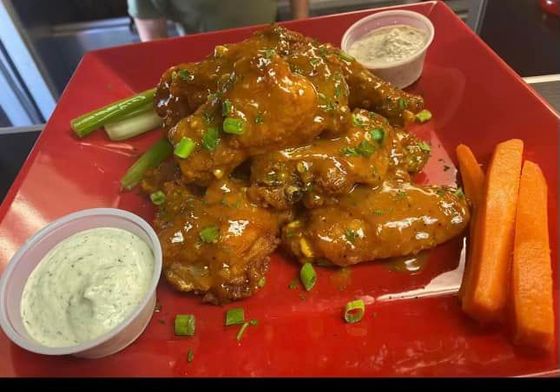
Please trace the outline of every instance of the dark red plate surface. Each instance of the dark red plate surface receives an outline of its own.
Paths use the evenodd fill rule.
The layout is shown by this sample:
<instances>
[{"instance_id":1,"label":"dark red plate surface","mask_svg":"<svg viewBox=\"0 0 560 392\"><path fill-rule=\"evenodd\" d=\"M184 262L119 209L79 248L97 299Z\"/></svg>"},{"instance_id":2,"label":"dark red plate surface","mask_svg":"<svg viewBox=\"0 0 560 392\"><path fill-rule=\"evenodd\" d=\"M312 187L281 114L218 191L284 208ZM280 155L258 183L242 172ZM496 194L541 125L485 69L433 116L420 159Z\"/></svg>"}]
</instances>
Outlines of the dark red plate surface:
<instances>
[{"instance_id":1,"label":"dark red plate surface","mask_svg":"<svg viewBox=\"0 0 560 392\"><path fill-rule=\"evenodd\" d=\"M455 294L462 271L461 252L464 239L456 239L430 252L426 268L417 274L395 272L382 263L369 263L353 268L347 280L331 269L319 268L316 288L310 293L287 287L299 270L295 261L274 255L265 288L253 297L232 306L243 306L247 317L260 320L258 327L250 327L240 344L235 339L237 328L224 328L224 313L232 305L221 307L201 304L199 298L174 292L162 278L158 291L161 311L155 314L145 333L127 349L108 358L92 360L34 355L15 346L0 331L0 375L40 376L97 375L180 376L344 375L348 376L503 375L553 374L558 368L558 350L549 355L532 355L512 346L506 331L482 329L461 313ZM119 193L119 179L137 155L158 136L154 132L125 143L111 143L101 131L80 142L71 135L69 120L90 110L155 85L164 69L176 63L203 59L218 44L243 40L256 28L251 27L91 52L84 58L0 210L0 271L26 238L52 220L76 210L94 207L117 207L131 211L151 220L154 211L150 203L135 193ZM424 14L435 24L435 39L428 52L423 76L411 89L423 95L435 119L414 131L433 143L434 154L419 181L429 183L456 183L454 147L459 143L468 143L482 162L486 163L496 142L515 137L525 140L525 157L540 164L549 183L549 208L553 269L557 276L558 116L442 2L428 2L406 7ZM287 27L339 46L342 35L350 25L373 10L286 23ZM194 313L197 318L197 335L192 338L174 337L172 322L176 313ZM358 296L368 303L365 319L358 324L345 324L342 319L343 304ZM194 350L194 362L187 363L187 350Z\"/></svg>"}]
</instances>

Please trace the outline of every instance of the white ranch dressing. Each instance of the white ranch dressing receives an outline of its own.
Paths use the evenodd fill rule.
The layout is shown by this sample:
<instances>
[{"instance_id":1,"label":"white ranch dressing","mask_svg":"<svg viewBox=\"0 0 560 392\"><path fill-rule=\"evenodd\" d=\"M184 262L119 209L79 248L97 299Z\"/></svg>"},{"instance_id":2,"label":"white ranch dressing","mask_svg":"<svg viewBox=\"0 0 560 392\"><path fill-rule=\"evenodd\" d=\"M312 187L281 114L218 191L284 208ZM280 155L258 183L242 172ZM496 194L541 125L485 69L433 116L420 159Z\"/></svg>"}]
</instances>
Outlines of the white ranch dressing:
<instances>
[{"instance_id":1,"label":"white ranch dressing","mask_svg":"<svg viewBox=\"0 0 560 392\"><path fill-rule=\"evenodd\" d=\"M152 278L154 266L154 256L148 244L135 234L125 230L107 227L102 227L83 231L73 235L58 244L46 254L30 275L24 287L21 303L21 314L26 329L33 339L46 346L53 347L66 347L95 339L116 327L140 304L148 289Z\"/></svg>"},{"instance_id":2,"label":"white ranch dressing","mask_svg":"<svg viewBox=\"0 0 560 392\"><path fill-rule=\"evenodd\" d=\"M374 66L386 66L405 59L412 56L421 50L428 38L428 33L424 31L414 27L406 25L393 25L374 30L352 44L348 50L349 54L354 57L360 62Z\"/></svg>"}]
</instances>

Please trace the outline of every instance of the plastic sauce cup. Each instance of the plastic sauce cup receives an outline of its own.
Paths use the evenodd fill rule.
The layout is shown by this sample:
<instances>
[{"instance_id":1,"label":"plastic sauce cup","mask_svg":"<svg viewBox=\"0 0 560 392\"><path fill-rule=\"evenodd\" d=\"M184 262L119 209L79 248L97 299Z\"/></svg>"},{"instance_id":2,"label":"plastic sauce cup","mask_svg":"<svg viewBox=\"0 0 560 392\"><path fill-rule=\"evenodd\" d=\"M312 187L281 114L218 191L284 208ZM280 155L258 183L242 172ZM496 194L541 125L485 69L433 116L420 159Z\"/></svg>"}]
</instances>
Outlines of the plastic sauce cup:
<instances>
[{"instance_id":1,"label":"plastic sauce cup","mask_svg":"<svg viewBox=\"0 0 560 392\"><path fill-rule=\"evenodd\" d=\"M393 25L408 25L424 31L428 34L427 40L422 48L411 56L401 60L386 65L380 66L372 64L361 63L377 76L399 88L404 88L415 82L421 75L423 68L426 52L434 37L434 27L428 18L418 12L399 10L393 10L376 13L363 18L352 25L345 33L341 42L341 49L347 53L352 44L371 32L380 28Z\"/></svg>"},{"instance_id":2,"label":"plastic sauce cup","mask_svg":"<svg viewBox=\"0 0 560 392\"><path fill-rule=\"evenodd\" d=\"M71 355L87 358L97 358L107 356L122 350L138 338L148 324L153 314L156 301L156 289L162 269L162 251L157 235L148 223L136 215L124 210L109 208L95 208L69 214L49 224L32 236L14 255L0 278L0 325L7 336L17 345L31 352L48 355ZM111 227L126 230L137 235L147 243L154 255L154 271L149 287L140 304L116 327L98 338L76 345L61 347L48 347L36 341L28 334L21 317L21 297L26 282L32 271L47 253L60 242L78 232L99 227Z\"/></svg>"}]
</instances>

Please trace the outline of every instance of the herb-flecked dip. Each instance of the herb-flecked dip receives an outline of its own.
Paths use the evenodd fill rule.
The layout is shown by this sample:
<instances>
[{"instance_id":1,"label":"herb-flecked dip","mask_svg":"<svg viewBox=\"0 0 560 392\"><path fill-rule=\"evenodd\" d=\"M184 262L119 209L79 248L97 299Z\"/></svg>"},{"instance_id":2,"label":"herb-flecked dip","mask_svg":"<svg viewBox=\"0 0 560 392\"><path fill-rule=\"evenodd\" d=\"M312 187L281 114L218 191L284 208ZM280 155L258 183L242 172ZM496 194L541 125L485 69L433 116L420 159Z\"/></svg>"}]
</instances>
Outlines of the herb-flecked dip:
<instances>
[{"instance_id":1,"label":"herb-flecked dip","mask_svg":"<svg viewBox=\"0 0 560 392\"><path fill-rule=\"evenodd\" d=\"M24 287L21 304L21 314L26 330L33 339L48 347L64 347L78 344L92 340L108 332L120 324L141 302L148 290L152 278L154 266L154 255L146 242L136 235L126 230L107 227L101 227L87 230L74 234L58 244L46 254L31 274Z\"/></svg>"}]
</instances>

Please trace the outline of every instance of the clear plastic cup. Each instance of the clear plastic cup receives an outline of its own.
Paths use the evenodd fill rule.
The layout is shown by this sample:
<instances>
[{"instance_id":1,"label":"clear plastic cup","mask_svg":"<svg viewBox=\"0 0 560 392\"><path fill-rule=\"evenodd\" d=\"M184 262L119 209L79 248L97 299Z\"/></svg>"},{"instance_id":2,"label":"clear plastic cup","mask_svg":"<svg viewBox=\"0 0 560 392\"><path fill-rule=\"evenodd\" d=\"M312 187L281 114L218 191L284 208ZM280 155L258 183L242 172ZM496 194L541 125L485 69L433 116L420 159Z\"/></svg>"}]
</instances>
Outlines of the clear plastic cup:
<instances>
[{"instance_id":1,"label":"clear plastic cup","mask_svg":"<svg viewBox=\"0 0 560 392\"><path fill-rule=\"evenodd\" d=\"M162 269L162 255L161 246L156 234L149 224L137 215L124 210L109 208L95 208L69 214L51 223L32 236L14 255L0 278L0 325L7 336L17 345L31 352L49 355L71 355L87 358L97 358L107 356L122 350L138 338L148 324L153 314L156 301L156 289ZM154 255L154 270L150 285L142 301L133 312L114 329L95 339L77 345L62 347L47 347L34 340L26 331L21 316L21 297L27 279L36 266L51 249L65 239L78 232L99 227L112 227L126 230L137 235L149 245Z\"/></svg>"},{"instance_id":2,"label":"clear plastic cup","mask_svg":"<svg viewBox=\"0 0 560 392\"><path fill-rule=\"evenodd\" d=\"M376 13L368 16L361 19L352 25L345 33L341 42L341 49L347 53L353 43L374 30L391 25L406 25L414 27L427 32L428 38L422 48L417 52L411 56L402 60L383 66L378 66L374 64L361 63L367 68L372 71L375 75L387 81L400 88L404 88L415 82L421 75L423 68L426 52L432 41L434 36L434 27L428 18L417 12L401 10L392 10Z\"/></svg>"}]
</instances>

